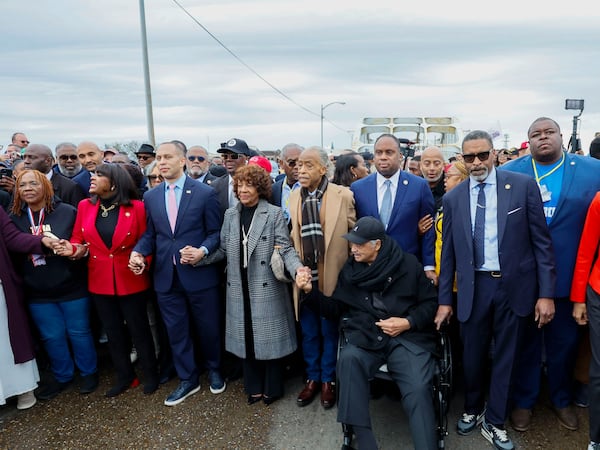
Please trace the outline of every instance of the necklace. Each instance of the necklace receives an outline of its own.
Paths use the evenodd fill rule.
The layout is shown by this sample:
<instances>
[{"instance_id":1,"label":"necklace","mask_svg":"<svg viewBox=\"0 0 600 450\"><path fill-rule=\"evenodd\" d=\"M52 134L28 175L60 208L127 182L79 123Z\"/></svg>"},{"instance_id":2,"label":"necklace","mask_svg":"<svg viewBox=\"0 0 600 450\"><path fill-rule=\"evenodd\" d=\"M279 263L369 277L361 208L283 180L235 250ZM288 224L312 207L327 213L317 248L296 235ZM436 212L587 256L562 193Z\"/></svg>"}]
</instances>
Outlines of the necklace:
<instances>
[{"instance_id":1,"label":"necklace","mask_svg":"<svg viewBox=\"0 0 600 450\"><path fill-rule=\"evenodd\" d=\"M102 209L101 217L106 218L107 218L109 214L108 214L111 210L115 209L117 205L116 204L112 204L110 207L106 208L104 205L100 204L100 208Z\"/></svg>"}]
</instances>

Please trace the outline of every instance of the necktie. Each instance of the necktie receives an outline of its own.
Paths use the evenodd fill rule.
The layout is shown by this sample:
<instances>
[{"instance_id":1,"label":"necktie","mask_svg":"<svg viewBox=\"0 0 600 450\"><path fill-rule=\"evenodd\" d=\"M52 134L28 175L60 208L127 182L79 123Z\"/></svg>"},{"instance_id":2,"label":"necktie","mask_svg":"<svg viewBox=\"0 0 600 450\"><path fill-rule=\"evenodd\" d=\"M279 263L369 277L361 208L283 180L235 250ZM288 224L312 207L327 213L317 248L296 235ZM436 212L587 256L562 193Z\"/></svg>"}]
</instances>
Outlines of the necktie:
<instances>
[{"instance_id":1,"label":"necktie","mask_svg":"<svg viewBox=\"0 0 600 450\"><path fill-rule=\"evenodd\" d=\"M484 249L485 227L485 219L486 201L484 189L486 183L481 183L477 186L479 190L476 207L474 230L473 236L474 256L475 268L478 269L482 267L484 263Z\"/></svg>"},{"instance_id":2,"label":"necktie","mask_svg":"<svg viewBox=\"0 0 600 450\"><path fill-rule=\"evenodd\" d=\"M174 233L177 216L178 211L175 190L176 184L169 184L169 189L167 203L168 208L167 209L169 221L171 229Z\"/></svg>"},{"instance_id":3,"label":"necktie","mask_svg":"<svg viewBox=\"0 0 600 450\"><path fill-rule=\"evenodd\" d=\"M392 207L391 182L390 180L385 180L384 184L386 188L382 201L380 212L380 218L387 229L387 227L390 219Z\"/></svg>"}]
</instances>

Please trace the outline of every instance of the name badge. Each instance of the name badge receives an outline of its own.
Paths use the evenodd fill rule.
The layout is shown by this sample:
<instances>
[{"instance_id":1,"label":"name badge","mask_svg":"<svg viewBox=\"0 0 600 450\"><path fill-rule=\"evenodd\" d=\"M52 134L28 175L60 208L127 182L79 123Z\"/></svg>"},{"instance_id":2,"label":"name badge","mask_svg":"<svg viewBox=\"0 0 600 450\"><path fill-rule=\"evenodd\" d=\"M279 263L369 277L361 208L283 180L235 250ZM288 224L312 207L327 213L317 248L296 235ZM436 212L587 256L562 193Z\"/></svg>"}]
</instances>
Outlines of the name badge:
<instances>
[{"instance_id":1,"label":"name badge","mask_svg":"<svg viewBox=\"0 0 600 450\"><path fill-rule=\"evenodd\" d=\"M540 190L540 192L542 199L543 202L547 202L551 200L551 193L548 189L546 185L538 185Z\"/></svg>"}]
</instances>

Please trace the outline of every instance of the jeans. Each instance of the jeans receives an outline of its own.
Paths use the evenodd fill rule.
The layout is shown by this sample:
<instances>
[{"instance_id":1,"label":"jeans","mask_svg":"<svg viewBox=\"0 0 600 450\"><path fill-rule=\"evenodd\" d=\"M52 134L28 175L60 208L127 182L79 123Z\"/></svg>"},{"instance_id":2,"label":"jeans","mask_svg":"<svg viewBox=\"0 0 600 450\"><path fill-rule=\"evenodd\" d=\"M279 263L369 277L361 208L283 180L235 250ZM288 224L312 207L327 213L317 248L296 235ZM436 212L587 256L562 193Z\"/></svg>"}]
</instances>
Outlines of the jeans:
<instances>
[{"instance_id":1,"label":"jeans","mask_svg":"<svg viewBox=\"0 0 600 450\"><path fill-rule=\"evenodd\" d=\"M335 373L337 357L338 335L338 325L337 321L327 319L315 313L307 307L300 308L300 321L302 333L302 349L306 366L307 379L322 382L330 382L335 381Z\"/></svg>"},{"instance_id":2,"label":"jeans","mask_svg":"<svg viewBox=\"0 0 600 450\"><path fill-rule=\"evenodd\" d=\"M97 357L90 326L90 299L86 297L79 299L54 303L30 303L29 307L33 320L38 328L43 342L49 357L52 371L57 381L64 382L72 380L74 373L74 364L78 367L81 375L85 376L95 373L97 369ZM69 341L73 350L74 362L69 349Z\"/></svg>"}]
</instances>

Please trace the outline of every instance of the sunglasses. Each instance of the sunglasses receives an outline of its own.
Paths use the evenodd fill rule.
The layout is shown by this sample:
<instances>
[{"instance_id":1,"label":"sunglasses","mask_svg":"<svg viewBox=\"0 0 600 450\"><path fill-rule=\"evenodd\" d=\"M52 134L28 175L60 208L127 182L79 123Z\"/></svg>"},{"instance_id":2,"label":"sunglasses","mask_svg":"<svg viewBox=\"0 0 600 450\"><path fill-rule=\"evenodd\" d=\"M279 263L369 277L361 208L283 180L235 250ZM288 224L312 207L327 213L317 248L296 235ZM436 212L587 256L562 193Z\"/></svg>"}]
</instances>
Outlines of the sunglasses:
<instances>
[{"instance_id":1,"label":"sunglasses","mask_svg":"<svg viewBox=\"0 0 600 450\"><path fill-rule=\"evenodd\" d=\"M476 157L480 160L479 161L483 162L488 160L491 152L491 150L487 150L487 151L480 152L475 154L463 154L463 159L465 163L473 163Z\"/></svg>"},{"instance_id":2,"label":"sunglasses","mask_svg":"<svg viewBox=\"0 0 600 450\"><path fill-rule=\"evenodd\" d=\"M240 156L239 154L235 153L223 153L221 157L222 157L223 160L232 159L230 160L235 160L239 158Z\"/></svg>"},{"instance_id":3,"label":"sunglasses","mask_svg":"<svg viewBox=\"0 0 600 450\"><path fill-rule=\"evenodd\" d=\"M18 142L25 144L29 144L31 142L27 140L22 140Z\"/></svg>"},{"instance_id":4,"label":"sunglasses","mask_svg":"<svg viewBox=\"0 0 600 450\"><path fill-rule=\"evenodd\" d=\"M197 161L196 160L200 162L204 162L206 159L205 157L201 156L188 156L187 159L191 162Z\"/></svg>"},{"instance_id":5,"label":"sunglasses","mask_svg":"<svg viewBox=\"0 0 600 450\"><path fill-rule=\"evenodd\" d=\"M137 158L145 161L153 157L154 156L146 155L138 155Z\"/></svg>"},{"instance_id":6,"label":"sunglasses","mask_svg":"<svg viewBox=\"0 0 600 450\"><path fill-rule=\"evenodd\" d=\"M76 155L61 155L60 157L59 155L59 160L64 161L70 160L74 161L78 160L78 156Z\"/></svg>"},{"instance_id":7,"label":"sunglasses","mask_svg":"<svg viewBox=\"0 0 600 450\"><path fill-rule=\"evenodd\" d=\"M159 175L148 175L147 177L150 181L154 181L158 179L158 180L163 181L163 177Z\"/></svg>"},{"instance_id":8,"label":"sunglasses","mask_svg":"<svg viewBox=\"0 0 600 450\"><path fill-rule=\"evenodd\" d=\"M289 160L285 162L289 167L293 167L292 168L296 166L297 162L297 160Z\"/></svg>"}]
</instances>

